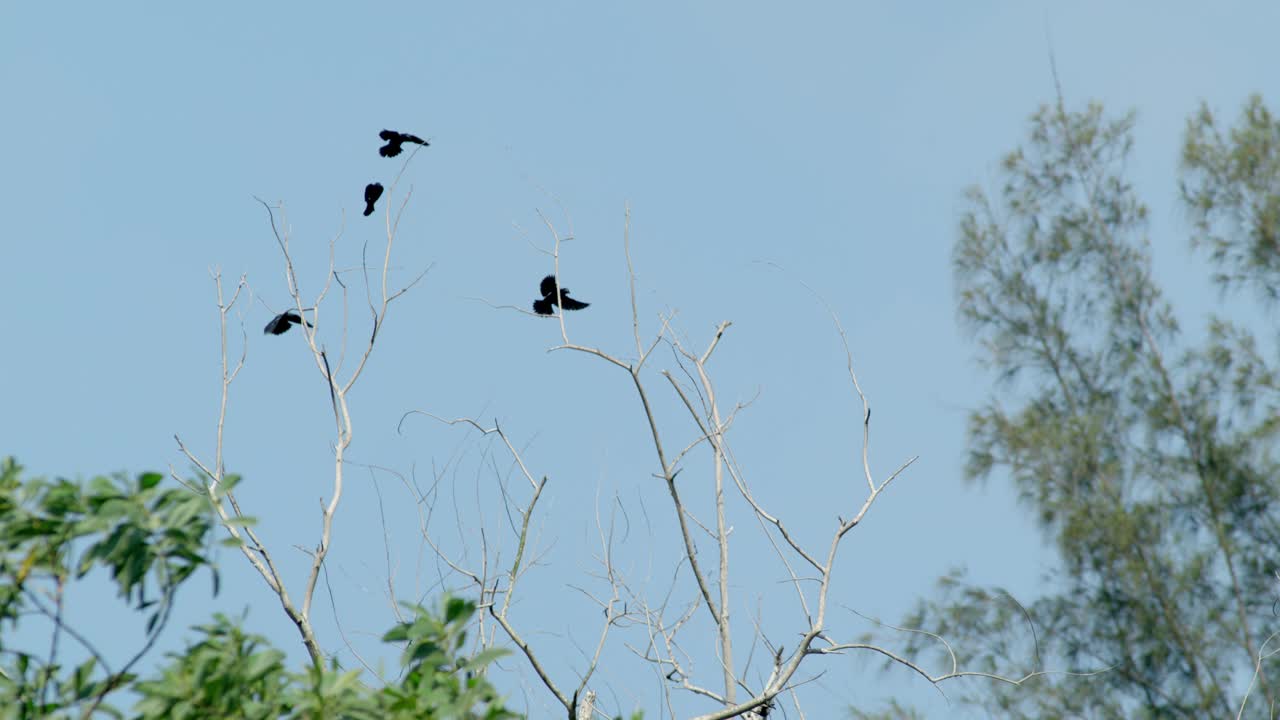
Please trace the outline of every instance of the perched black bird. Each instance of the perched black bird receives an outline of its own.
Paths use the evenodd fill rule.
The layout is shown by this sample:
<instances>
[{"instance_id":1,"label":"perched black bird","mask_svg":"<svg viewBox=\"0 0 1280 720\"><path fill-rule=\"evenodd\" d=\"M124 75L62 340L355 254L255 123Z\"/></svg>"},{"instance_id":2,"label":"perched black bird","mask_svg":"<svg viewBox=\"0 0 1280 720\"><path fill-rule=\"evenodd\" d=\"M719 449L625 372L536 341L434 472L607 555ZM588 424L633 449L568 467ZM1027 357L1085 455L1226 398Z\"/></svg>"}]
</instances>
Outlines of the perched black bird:
<instances>
[{"instance_id":1,"label":"perched black bird","mask_svg":"<svg viewBox=\"0 0 1280 720\"><path fill-rule=\"evenodd\" d=\"M378 134L387 144L379 149L380 155L384 157L394 157L398 155L402 152L402 145L407 142L419 144L424 146L429 146L428 142L414 135L385 129Z\"/></svg>"},{"instance_id":2,"label":"perched black bird","mask_svg":"<svg viewBox=\"0 0 1280 720\"><path fill-rule=\"evenodd\" d=\"M533 306L534 312L541 315L553 315L552 307L558 305L564 310L578 310L588 307L590 303L582 302L568 296L570 291L567 287L560 289L558 302L556 296L556 278L551 274L542 279L540 286L540 291L543 297L539 300L534 301Z\"/></svg>"},{"instance_id":3,"label":"perched black bird","mask_svg":"<svg viewBox=\"0 0 1280 720\"><path fill-rule=\"evenodd\" d=\"M302 317L297 313L293 311L287 311L274 317L264 328L264 334L280 335L289 330L292 324L300 324L305 323L309 327L314 327L311 323L304 321Z\"/></svg>"},{"instance_id":4,"label":"perched black bird","mask_svg":"<svg viewBox=\"0 0 1280 720\"><path fill-rule=\"evenodd\" d=\"M364 216L370 216L374 211L374 205L383 193L383 187L380 183L376 183L367 184L364 193L364 198L366 203L366 207L363 213Z\"/></svg>"}]
</instances>

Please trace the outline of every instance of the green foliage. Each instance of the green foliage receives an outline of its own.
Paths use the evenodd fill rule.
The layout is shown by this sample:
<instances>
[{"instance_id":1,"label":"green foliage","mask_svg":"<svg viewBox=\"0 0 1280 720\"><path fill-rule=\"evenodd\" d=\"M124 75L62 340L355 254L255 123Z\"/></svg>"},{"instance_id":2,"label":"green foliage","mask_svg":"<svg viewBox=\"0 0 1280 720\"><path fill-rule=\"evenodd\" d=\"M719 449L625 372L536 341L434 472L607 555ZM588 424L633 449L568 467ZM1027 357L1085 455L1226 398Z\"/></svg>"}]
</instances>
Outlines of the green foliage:
<instances>
[{"instance_id":1,"label":"green foliage","mask_svg":"<svg viewBox=\"0 0 1280 720\"><path fill-rule=\"evenodd\" d=\"M236 623L219 614L212 624L196 628L204 637L181 652L172 655L156 679L138 682L133 689L143 697L135 707L140 719L237 717L250 719L289 718L316 720L324 718L407 720L430 718L442 720L503 720L520 717L505 709L498 694L483 674L488 665L507 651L494 649L468 657L462 652L467 628L476 608L472 602L446 597L439 615L411 605L414 620L394 626L384 637L387 642L404 643L400 681L377 689L361 683L358 671L342 671L336 664L295 673L285 669L283 652L270 648L265 637L245 634Z\"/></svg>"},{"instance_id":2,"label":"green foliage","mask_svg":"<svg viewBox=\"0 0 1280 720\"><path fill-rule=\"evenodd\" d=\"M169 593L202 566L211 566L204 547L213 525L206 498L183 489L158 487L162 476L148 472L131 481L123 476L93 478L86 487L68 480L20 479L21 468L11 457L0 461L0 577L14 581L7 586L14 592L6 597L17 604L23 585L31 578L49 579L58 584L82 577L95 567L107 569L121 596L132 601L137 610L147 609L158 601L147 598ZM7 602L0 606L0 618L11 619L18 606ZM78 547L85 548L74 558Z\"/></svg>"},{"instance_id":3,"label":"green foliage","mask_svg":"<svg viewBox=\"0 0 1280 720\"><path fill-rule=\"evenodd\" d=\"M466 628L477 609L473 602L457 598L445 598L441 615L437 617L417 606L407 606L414 614L414 620L398 624L383 636L385 642L405 642L402 663L406 670L399 686L384 687L381 695L382 707L396 716L408 718L421 717L496 720L519 717L503 708L496 691L483 674L489 664L508 653L505 649L491 648L468 658L461 653L466 637Z\"/></svg>"},{"instance_id":4,"label":"green foliage","mask_svg":"<svg viewBox=\"0 0 1280 720\"><path fill-rule=\"evenodd\" d=\"M341 718L345 720L374 720L385 717L391 720L400 720L404 715L380 713L376 698L371 690L359 682L359 671L341 671L333 661L327 669L308 668L306 673L293 676L295 686L290 694L292 705L291 712L280 717L310 720L322 720Z\"/></svg>"},{"instance_id":5,"label":"green foliage","mask_svg":"<svg viewBox=\"0 0 1280 720\"><path fill-rule=\"evenodd\" d=\"M0 645L0 720L24 718L126 717L104 701L110 694L128 690L137 697L136 718L191 718L395 720L503 720L520 717L507 709L484 673L506 650L489 649L469 657L464 651L467 629L477 611L474 602L445 597L438 613L411 605L412 619L389 630L384 640L403 645L399 679L380 688L362 683L359 671L342 670L336 663L295 672L286 667L284 653L220 613L210 623L193 628L198 637L145 678L131 671L164 627L178 587L201 567L212 567L207 551L214 526L206 496L183 488L164 488L162 475L147 472L134 479L97 477L85 484L22 477L22 469L11 457L0 461L0 622L14 627L26 616L38 613L54 623L52 650L47 657ZM112 659L84 642L62 615L63 602L78 580L98 566L106 570L123 600L148 619L140 650ZM91 658L73 667L64 667L57 658L58 639L70 634Z\"/></svg>"},{"instance_id":6,"label":"green foliage","mask_svg":"<svg viewBox=\"0 0 1280 720\"><path fill-rule=\"evenodd\" d=\"M1198 231L1192 242L1209 248L1213 260L1218 267L1214 280L1226 288L1247 284L1274 301L1280 291L1280 123L1264 105L1261 97L1255 95L1246 103L1237 126L1223 133L1210 109L1205 105L1188 121L1182 156L1183 174L1181 185L1183 198Z\"/></svg>"},{"instance_id":7,"label":"green foliage","mask_svg":"<svg viewBox=\"0 0 1280 720\"><path fill-rule=\"evenodd\" d=\"M68 718L77 716L66 711L75 707L93 705L97 699L103 697L121 683L131 681L134 676L128 674L111 678L93 678L98 662L92 658L70 669L65 676L60 674L63 669L60 665L44 663L37 657L23 652L14 652L14 662L7 664L4 674L0 676L0 718L7 720L21 718ZM111 706L98 705L100 713L116 717L124 717Z\"/></svg>"},{"instance_id":8,"label":"green foliage","mask_svg":"<svg viewBox=\"0 0 1280 720\"><path fill-rule=\"evenodd\" d=\"M140 719L237 717L252 720L282 717L290 707L286 692L289 681L284 664L284 653L269 646L265 638L247 634L224 615L216 614L213 623L194 628L204 637L180 654L171 654L169 663L159 669L158 677L140 681L133 688L142 698L134 708Z\"/></svg>"},{"instance_id":9,"label":"green foliage","mask_svg":"<svg viewBox=\"0 0 1280 720\"><path fill-rule=\"evenodd\" d=\"M7 647L0 634L0 649L7 652L0 664L0 706L14 717L56 716L63 709L82 706L110 714L114 711L101 704L104 696L135 679L130 670L166 624L176 588L201 567L211 566L205 547L212 524L206 499L185 490L160 487L161 476L150 472L131 480L123 476L95 478L84 485L63 479L21 478L22 468L11 457L0 461L0 627L16 624L25 614L40 614L54 623L54 641L71 634L62 616L63 601L75 582L95 568L105 568L118 591L138 612L147 612L146 633L135 656L112 674L97 673L104 658L91 647L82 648L94 657L72 668L64 668L52 650L44 660L21 649Z\"/></svg>"},{"instance_id":10,"label":"green foliage","mask_svg":"<svg viewBox=\"0 0 1280 720\"><path fill-rule=\"evenodd\" d=\"M940 581L941 597L920 607L904 623L946 636L964 668L1016 677L1039 670L1102 671L1088 676L1061 673L1035 676L1022 684L968 684L966 700L1007 718L1235 717L1256 666L1261 669L1244 717L1264 717L1280 697L1280 664L1257 660L1274 629L1275 548L1280 546L1280 468L1275 459L1279 411L1275 368L1249 332L1222 318L1211 318L1205 343L1190 348L1152 273L1145 209L1124 174L1132 139L1132 115L1110 120L1095 104L1080 114L1046 107L1032 118L1029 142L1005 159L1003 184L995 198L973 190L953 257L962 319L982 347L982 357L1001 382L1000 393L970 417L968 476L975 479L1007 474L1059 553L1061 569L1046 579L1047 594L1024 606L999 589L970 586L959 571ZM1197 227L1196 246L1207 246L1221 287L1279 288L1280 252L1275 240L1280 218L1280 127L1256 97L1246 107L1239 127L1222 135L1206 109L1190 122L1183 154L1183 197ZM928 636L911 636L908 652L936 652L941 663L951 660Z\"/></svg>"}]
</instances>

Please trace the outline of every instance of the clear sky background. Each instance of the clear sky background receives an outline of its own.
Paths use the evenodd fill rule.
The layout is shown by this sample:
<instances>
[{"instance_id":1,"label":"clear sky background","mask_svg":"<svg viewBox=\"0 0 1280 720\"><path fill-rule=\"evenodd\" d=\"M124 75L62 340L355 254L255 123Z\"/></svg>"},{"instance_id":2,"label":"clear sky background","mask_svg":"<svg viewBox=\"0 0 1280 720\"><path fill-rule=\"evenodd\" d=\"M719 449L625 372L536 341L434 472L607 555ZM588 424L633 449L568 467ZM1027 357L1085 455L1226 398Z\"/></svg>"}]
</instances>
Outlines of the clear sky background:
<instances>
[{"instance_id":1,"label":"clear sky background","mask_svg":"<svg viewBox=\"0 0 1280 720\"><path fill-rule=\"evenodd\" d=\"M1199 329L1213 300L1178 206L1175 174L1183 123L1203 99L1232 122L1249 92L1280 99L1280 6L1273 2L666 3L388 3L369 6L304 3L5 3L0 10L0 453L16 455L34 474L76 476L188 466L174 446L176 432L205 458L212 452L218 393L218 329L210 267L221 267L229 287L243 272L254 295L243 307L248 363L233 388L227 427L227 467L246 476L240 495L299 592L319 530L319 501L332 493L332 423L327 392L298 332L267 338L259 330L288 300L280 254L257 196L286 204L303 292L311 298L324 281L329 240L340 230L338 265L353 267L412 185L393 263L401 283L430 265L428 278L394 305L366 374L353 392L354 460L443 483L431 528L449 550L478 560L478 526L509 560L512 536L493 498L510 465L501 448L464 430L401 415L412 409L501 421L534 473L552 478L537 516L540 559L512 613L562 685L572 686L597 635L600 613L574 587L600 592L597 519L615 514L619 564L639 593L661 602L679 557L674 517L628 377L590 357L556 351L559 325L493 305L528 306L551 261L535 249L551 243L538 211L576 239L562 248L562 282L593 307L567 318L572 340L633 356L622 228L628 203L642 331L651 336L665 312L693 346L705 346L717 321L734 321L711 364L724 403L756 398L729 435L755 492L813 548L825 548L837 515L852 515L866 493L857 460L860 414L830 317L799 282L818 290L844 319L858 375L873 405L871 463L879 479L913 454L921 457L844 542L833 597L832 634L848 640L872 627L847 610L898 621L951 566L1031 600L1053 558L1007 485L963 483L965 417L992 389L956 319L949 258L967 185L993 183L999 159L1025 138L1028 116L1051 98L1050 37L1068 106L1101 99L1112 113L1139 111L1132 177L1151 209L1156 266L1189 330ZM433 595L441 566L423 544L411 498L394 474L353 467L314 620L323 643L349 667L395 659L377 638L393 621L386 589L390 566L399 600ZM799 692L808 718L898 697L939 718L964 715L917 676L859 656L811 660L798 677L822 676ZM769 640L793 647L801 619L777 561L734 496L733 585L741 662L758 611ZM248 624L302 662L302 645L274 599L237 553L222 550L223 594L211 600L206 582L189 585L163 648L180 648L186 625L249 607ZM594 686L605 710L665 717L657 676L627 650L643 632L616 630ZM391 180L402 164L376 154L384 126L431 139L373 218L360 217L362 186ZM81 594L71 616L109 647L133 648L139 631L113 603ZM521 659L505 660L496 680L532 718L560 715ZM657 374L649 377L669 445L683 447L695 430ZM697 623L684 638L698 682L717 685L708 627ZM696 512L710 519L705 457L680 476ZM336 302L319 331L331 348L342 340ZM686 694L675 693L678 717L711 708ZM673 608L694 598L685 575L672 596ZM652 370L674 368L669 352L658 352ZM353 335L368 332L357 302Z\"/></svg>"}]
</instances>

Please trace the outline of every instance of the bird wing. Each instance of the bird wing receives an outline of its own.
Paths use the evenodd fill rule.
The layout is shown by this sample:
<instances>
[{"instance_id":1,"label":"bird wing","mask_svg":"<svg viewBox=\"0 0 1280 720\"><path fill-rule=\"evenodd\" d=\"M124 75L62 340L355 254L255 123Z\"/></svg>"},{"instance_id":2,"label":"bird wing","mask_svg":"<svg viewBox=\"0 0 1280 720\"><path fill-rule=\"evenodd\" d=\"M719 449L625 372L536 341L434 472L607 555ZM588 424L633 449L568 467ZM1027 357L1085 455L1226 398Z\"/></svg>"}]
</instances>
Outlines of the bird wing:
<instances>
[{"instance_id":1,"label":"bird wing","mask_svg":"<svg viewBox=\"0 0 1280 720\"><path fill-rule=\"evenodd\" d=\"M545 297L551 296L555 293L556 285L556 280L554 275L547 275L540 281L540 293Z\"/></svg>"},{"instance_id":2,"label":"bird wing","mask_svg":"<svg viewBox=\"0 0 1280 720\"><path fill-rule=\"evenodd\" d=\"M289 325L283 313L272 318L264 328L264 334L271 334L278 335L288 329Z\"/></svg>"},{"instance_id":3,"label":"bird wing","mask_svg":"<svg viewBox=\"0 0 1280 720\"><path fill-rule=\"evenodd\" d=\"M384 129L379 134L380 138L385 141L390 141L397 137L399 133L390 130Z\"/></svg>"},{"instance_id":4,"label":"bird wing","mask_svg":"<svg viewBox=\"0 0 1280 720\"><path fill-rule=\"evenodd\" d=\"M560 305L563 310L578 310L583 309L589 306L589 303L583 302L572 298L562 292Z\"/></svg>"},{"instance_id":5,"label":"bird wing","mask_svg":"<svg viewBox=\"0 0 1280 720\"><path fill-rule=\"evenodd\" d=\"M534 312L540 315L549 315L553 314L551 301L545 298L543 299L534 301L533 306Z\"/></svg>"}]
</instances>

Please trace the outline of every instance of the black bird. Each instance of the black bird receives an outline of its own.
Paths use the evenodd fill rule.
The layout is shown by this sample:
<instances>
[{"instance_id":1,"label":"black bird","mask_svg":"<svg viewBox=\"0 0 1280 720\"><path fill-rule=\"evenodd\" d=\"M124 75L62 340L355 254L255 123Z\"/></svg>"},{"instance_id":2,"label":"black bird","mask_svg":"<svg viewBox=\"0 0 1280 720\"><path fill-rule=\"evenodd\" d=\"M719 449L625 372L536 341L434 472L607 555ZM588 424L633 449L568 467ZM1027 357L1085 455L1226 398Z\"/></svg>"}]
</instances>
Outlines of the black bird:
<instances>
[{"instance_id":1,"label":"black bird","mask_svg":"<svg viewBox=\"0 0 1280 720\"><path fill-rule=\"evenodd\" d=\"M383 186L378 182L367 184L364 193L364 198L366 203L366 207L363 213L364 216L370 216L374 211L374 205L383 193Z\"/></svg>"},{"instance_id":2,"label":"black bird","mask_svg":"<svg viewBox=\"0 0 1280 720\"><path fill-rule=\"evenodd\" d=\"M556 296L556 289L557 283L554 275L548 275L543 278L540 284L540 291L543 297L539 300L534 301L533 306L534 312L541 315L553 315L552 307L558 305L564 310L577 310L586 308L590 304L569 297L570 290L566 287L560 289L558 302Z\"/></svg>"},{"instance_id":3,"label":"black bird","mask_svg":"<svg viewBox=\"0 0 1280 720\"><path fill-rule=\"evenodd\" d=\"M428 142L414 135L385 129L378 134L387 144L379 149L379 154L384 157L394 157L398 155L402 152L402 145L407 142L419 144L423 146L429 146Z\"/></svg>"},{"instance_id":4,"label":"black bird","mask_svg":"<svg viewBox=\"0 0 1280 720\"><path fill-rule=\"evenodd\" d=\"M264 334L280 335L289 330L292 324L300 324L305 323L309 327L313 327L312 323L307 322L297 313L293 311L286 311L274 317L264 328Z\"/></svg>"}]
</instances>

